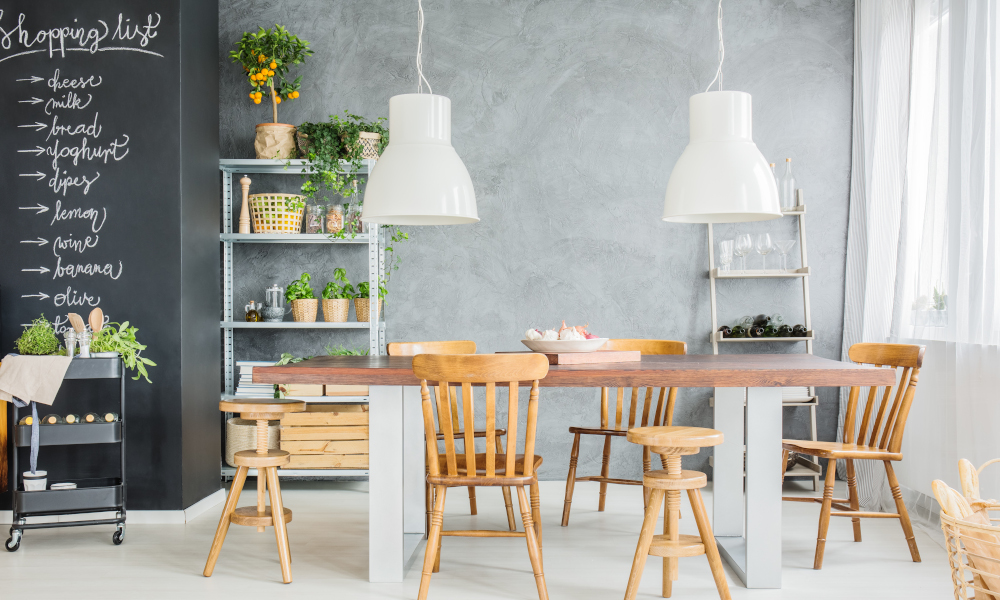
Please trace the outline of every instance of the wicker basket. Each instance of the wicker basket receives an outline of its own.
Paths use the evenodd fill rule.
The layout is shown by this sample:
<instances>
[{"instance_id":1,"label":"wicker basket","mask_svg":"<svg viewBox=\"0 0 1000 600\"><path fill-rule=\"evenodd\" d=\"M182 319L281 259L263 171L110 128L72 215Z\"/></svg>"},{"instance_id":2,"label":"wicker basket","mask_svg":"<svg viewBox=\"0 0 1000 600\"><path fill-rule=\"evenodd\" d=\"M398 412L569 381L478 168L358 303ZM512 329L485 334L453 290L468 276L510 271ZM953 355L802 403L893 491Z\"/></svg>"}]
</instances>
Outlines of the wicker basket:
<instances>
[{"instance_id":1,"label":"wicker basket","mask_svg":"<svg viewBox=\"0 0 1000 600\"><path fill-rule=\"evenodd\" d=\"M291 302L293 318L294 322L314 322L317 320L318 306L318 299L296 299Z\"/></svg>"},{"instance_id":2,"label":"wicker basket","mask_svg":"<svg viewBox=\"0 0 1000 600\"><path fill-rule=\"evenodd\" d=\"M234 456L236 452L247 450L256 450L257 437L256 428L256 421L233 418L227 419L226 426L225 462L229 465L235 467ZM268 421L268 449L278 449L280 440L279 426L280 421Z\"/></svg>"},{"instance_id":3,"label":"wicker basket","mask_svg":"<svg viewBox=\"0 0 1000 600\"><path fill-rule=\"evenodd\" d=\"M329 322L347 322L348 318L349 308L350 303L348 299L322 299L324 321Z\"/></svg>"},{"instance_id":4,"label":"wicker basket","mask_svg":"<svg viewBox=\"0 0 1000 600\"><path fill-rule=\"evenodd\" d=\"M368 322L370 318L370 303L368 298L355 298L354 301L355 306L356 320L359 322ZM378 309L380 313L382 306L382 300L379 298L378 305ZM376 314L376 320L378 320L378 314Z\"/></svg>"},{"instance_id":5,"label":"wicker basket","mask_svg":"<svg viewBox=\"0 0 1000 600\"><path fill-rule=\"evenodd\" d=\"M362 158L378 160L379 158L379 148L382 138L381 134L368 132L359 132L359 143L362 148Z\"/></svg>"},{"instance_id":6,"label":"wicker basket","mask_svg":"<svg viewBox=\"0 0 1000 600\"><path fill-rule=\"evenodd\" d=\"M263 234L296 234L301 232L304 209L304 197L300 195L277 193L270 193L266 194L253 194L248 196L253 222L254 233ZM301 206L294 210L287 209L286 202L290 200L301 202Z\"/></svg>"},{"instance_id":7,"label":"wicker basket","mask_svg":"<svg viewBox=\"0 0 1000 600\"><path fill-rule=\"evenodd\" d=\"M1000 600L1000 579L997 575L997 566L1000 562L1000 526L997 526L997 511L1000 507L990 507L992 525L989 526L958 519L941 512L940 517L942 529L944 533L956 599Z\"/></svg>"}]
</instances>

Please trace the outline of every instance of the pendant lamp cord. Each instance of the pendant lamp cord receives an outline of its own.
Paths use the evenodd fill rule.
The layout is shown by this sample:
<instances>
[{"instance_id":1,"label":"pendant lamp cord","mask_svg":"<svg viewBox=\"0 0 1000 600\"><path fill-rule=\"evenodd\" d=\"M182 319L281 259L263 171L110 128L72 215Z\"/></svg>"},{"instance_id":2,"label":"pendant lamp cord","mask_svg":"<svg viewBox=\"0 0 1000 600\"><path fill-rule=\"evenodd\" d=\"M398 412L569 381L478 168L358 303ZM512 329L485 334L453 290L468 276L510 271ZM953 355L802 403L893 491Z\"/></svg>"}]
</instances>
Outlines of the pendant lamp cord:
<instances>
[{"instance_id":1,"label":"pendant lamp cord","mask_svg":"<svg viewBox=\"0 0 1000 600\"><path fill-rule=\"evenodd\" d=\"M719 42L718 51L718 57L719 63L715 77L704 91L709 92L713 84L718 80L718 90L722 92L723 80L723 74L722 69L725 53L723 37L723 27L722 23L723 15L722 0L719 0L717 15L718 37ZM418 54L418 65L419 63L419 52Z\"/></svg>"},{"instance_id":2,"label":"pendant lamp cord","mask_svg":"<svg viewBox=\"0 0 1000 600\"><path fill-rule=\"evenodd\" d=\"M423 73L422 66L422 38L424 26L424 13L422 5L422 0L418 0L418 40L416 58L416 64L418 76L418 93L423 93L423 85L426 84L428 93L434 94L430 85ZM721 12L720 17L721 20Z\"/></svg>"}]
</instances>

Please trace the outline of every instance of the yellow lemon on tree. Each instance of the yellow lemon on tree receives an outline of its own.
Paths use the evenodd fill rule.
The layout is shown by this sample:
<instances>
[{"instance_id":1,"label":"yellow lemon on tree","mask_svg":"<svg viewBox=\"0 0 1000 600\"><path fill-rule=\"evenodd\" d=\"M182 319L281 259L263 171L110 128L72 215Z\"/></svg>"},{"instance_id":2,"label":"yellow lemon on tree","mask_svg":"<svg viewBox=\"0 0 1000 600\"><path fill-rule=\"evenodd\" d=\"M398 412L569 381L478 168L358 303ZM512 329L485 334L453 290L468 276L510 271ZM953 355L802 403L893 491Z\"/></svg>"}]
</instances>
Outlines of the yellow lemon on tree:
<instances>
[{"instance_id":1,"label":"yellow lemon on tree","mask_svg":"<svg viewBox=\"0 0 1000 600\"><path fill-rule=\"evenodd\" d=\"M277 67L277 63L273 61L272 61L269 66L270 69L274 69Z\"/></svg>"}]
</instances>

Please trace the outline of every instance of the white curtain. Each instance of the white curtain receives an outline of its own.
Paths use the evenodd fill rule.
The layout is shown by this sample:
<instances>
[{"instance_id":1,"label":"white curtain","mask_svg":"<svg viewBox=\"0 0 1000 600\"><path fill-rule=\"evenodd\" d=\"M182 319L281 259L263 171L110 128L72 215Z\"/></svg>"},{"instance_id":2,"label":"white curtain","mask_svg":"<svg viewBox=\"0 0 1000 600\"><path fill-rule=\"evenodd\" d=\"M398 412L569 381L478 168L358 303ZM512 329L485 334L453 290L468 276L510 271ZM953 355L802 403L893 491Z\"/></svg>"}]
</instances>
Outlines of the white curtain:
<instances>
[{"instance_id":1,"label":"white curtain","mask_svg":"<svg viewBox=\"0 0 1000 600\"><path fill-rule=\"evenodd\" d=\"M929 345L922 374L933 384L933 395L919 385L904 448L937 449L941 455L967 457L975 462L1000 456L993 406L999 398L980 383L997 378L997 345L1000 341L1000 309L997 194L998 152L998 14L995 0L857 0L856 64L862 72L855 75L854 150L843 355L853 342L870 341L946 342ZM880 465L871 465L859 474L862 504L868 508L892 507ZM933 471L917 469L915 464L900 465L902 485L927 491L932 477L955 478L943 463ZM865 55L890 53L896 60L878 61L878 76L865 77ZM897 119L857 107L860 101L890 108ZM847 394L842 394L842 417ZM874 128L877 133L858 136ZM898 19L886 18L887 10Z\"/></svg>"}]
</instances>

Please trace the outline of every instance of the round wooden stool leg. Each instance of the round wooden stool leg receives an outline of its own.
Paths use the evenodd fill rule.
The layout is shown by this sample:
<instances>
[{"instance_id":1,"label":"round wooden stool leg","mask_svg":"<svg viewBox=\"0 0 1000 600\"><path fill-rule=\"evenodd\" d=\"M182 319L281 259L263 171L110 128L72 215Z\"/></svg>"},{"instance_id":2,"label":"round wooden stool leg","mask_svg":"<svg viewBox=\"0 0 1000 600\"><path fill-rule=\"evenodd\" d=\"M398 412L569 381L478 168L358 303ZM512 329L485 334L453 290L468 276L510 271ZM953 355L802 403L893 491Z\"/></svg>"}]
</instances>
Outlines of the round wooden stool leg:
<instances>
[{"instance_id":1,"label":"round wooden stool leg","mask_svg":"<svg viewBox=\"0 0 1000 600\"><path fill-rule=\"evenodd\" d=\"M699 489L688 489L689 499L699 531L713 577L721 600L732 600L721 559Z\"/></svg>"},{"instance_id":2,"label":"round wooden stool leg","mask_svg":"<svg viewBox=\"0 0 1000 600\"><path fill-rule=\"evenodd\" d=\"M662 489L651 489L649 499L633 562L625 595L625 600L631 600L635 598L648 555L650 545L654 535L660 507L664 493Z\"/></svg>"},{"instance_id":3,"label":"round wooden stool leg","mask_svg":"<svg viewBox=\"0 0 1000 600\"><path fill-rule=\"evenodd\" d=\"M270 490L270 498L276 539L283 580L284 583L291 583L292 579L289 543L287 535L287 527L284 519L283 506L276 467L264 467Z\"/></svg>"},{"instance_id":4,"label":"round wooden stool leg","mask_svg":"<svg viewBox=\"0 0 1000 600\"><path fill-rule=\"evenodd\" d=\"M220 553L222 546L230 525L230 518L238 502L248 471L248 467L240 466L238 468L225 504L210 551L203 574L207 577L211 576Z\"/></svg>"},{"instance_id":5,"label":"round wooden stool leg","mask_svg":"<svg viewBox=\"0 0 1000 600\"><path fill-rule=\"evenodd\" d=\"M268 447L267 441L268 431L268 420L257 420L257 439L256 452L259 454L266 454ZM264 516L265 512L266 482L266 477L258 469L257 478L257 503L258 515ZM265 526L258 526L258 532L265 532Z\"/></svg>"},{"instance_id":6,"label":"round wooden stool leg","mask_svg":"<svg viewBox=\"0 0 1000 600\"><path fill-rule=\"evenodd\" d=\"M664 511L664 533L669 540L675 541L679 539L680 490L669 490L665 492L666 500ZM663 564L662 596L669 598L672 593L672 581L678 580L678 558L664 557ZM665 459L668 475L680 475L682 471L680 456L667 455Z\"/></svg>"}]
</instances>

